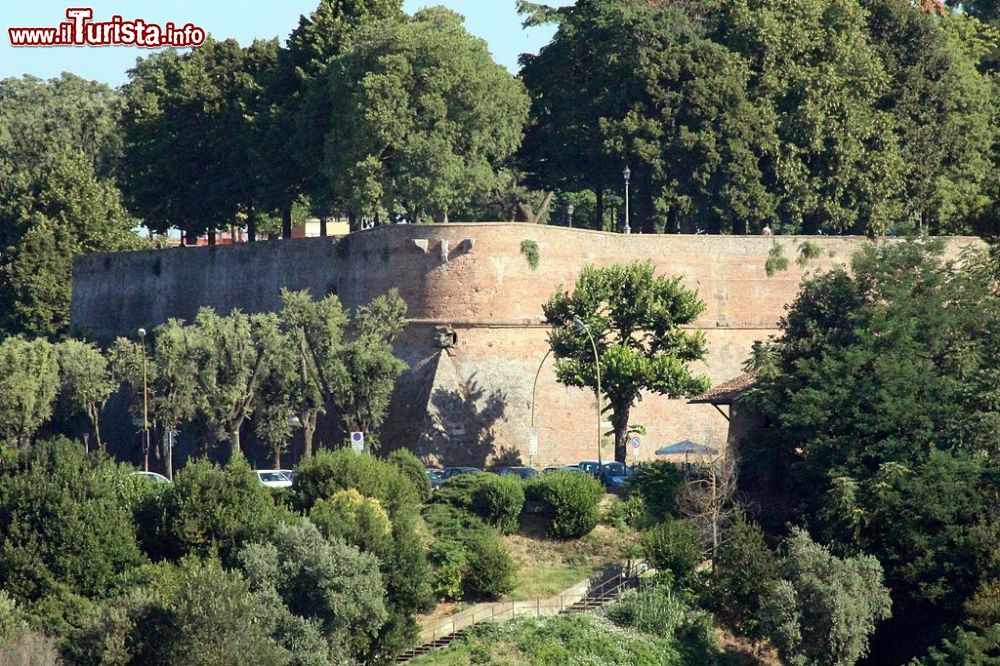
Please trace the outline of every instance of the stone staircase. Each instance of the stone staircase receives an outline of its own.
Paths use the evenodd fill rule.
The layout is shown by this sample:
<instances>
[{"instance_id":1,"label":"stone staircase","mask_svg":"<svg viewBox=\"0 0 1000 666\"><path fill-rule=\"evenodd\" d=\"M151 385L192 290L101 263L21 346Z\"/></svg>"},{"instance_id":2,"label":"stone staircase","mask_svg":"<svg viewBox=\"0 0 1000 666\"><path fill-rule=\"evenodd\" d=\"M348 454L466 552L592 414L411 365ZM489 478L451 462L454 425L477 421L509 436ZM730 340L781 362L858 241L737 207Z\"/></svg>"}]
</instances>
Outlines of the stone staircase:
<instances>
[{"instance_id":1,"label":"stone staircase","mask_svg":"<svg viewBox=\"0 0 1000 666\"><path fill-rule=\"evenodd\" d=\"M649 569L644 562L627 562L610 567L585 583L571 588L567 592L545 600L539 599L522 602L511 602L488 605L468 616L468 611L457 614L467 616L464 620L447 622L439 625L441 633L432 630L429 640L398 655L395 663L407 663L411 660L447 646L468 634L474 625L486 622L498 622L526 616L536 617L562 613L581 613L596 610L618 598L622 591L639 586L640 575ZM583 592L575 591L582 586Z\"/></svg>"}]
</instances>

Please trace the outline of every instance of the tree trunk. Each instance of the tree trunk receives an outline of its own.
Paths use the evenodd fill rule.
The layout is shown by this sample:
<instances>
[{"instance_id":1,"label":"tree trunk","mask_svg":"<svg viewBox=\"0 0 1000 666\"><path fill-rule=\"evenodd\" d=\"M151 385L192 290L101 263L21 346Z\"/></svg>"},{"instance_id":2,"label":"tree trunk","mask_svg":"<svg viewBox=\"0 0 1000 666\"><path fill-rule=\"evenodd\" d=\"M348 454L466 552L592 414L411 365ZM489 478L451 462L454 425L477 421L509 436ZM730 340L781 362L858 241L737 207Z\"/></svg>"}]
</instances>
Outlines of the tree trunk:
<instances>
[{"instance_id":1,"label":"tree trunk","mask_svg":"<svg viewBox=\"0 0 1000 666\"><path fill-rule=\"evenodd\" d=\"M197 233L192 229L188 229L184 231L185 245L190 245L192 246L197 245Z\"/></svg>"},{"instance_id":2,"label":"tree trunk","mask_svg":"<svg viewBox=\"0 0 1000 666\"><path fill-rule=\"evenodd\" d=\"M628 424L630 412L630 406L625 406L613 409L612 424L614 429L615 447L615 460L622 463L627 463L628 443Z\"/></svg>"},{"instance_id":3,"label":"tree trunk","mask_svg":"<svg viewBox=\"0 0 1000 666\"><path fill-rule=\"evenodd\" d=\"M217 240L215 231L212 230L207 233L208 243L209 246L215 246Z\"/></svg>"},{"instance_id":4,"label":"tree trunk","mask_svg":"<svg viewBox=\"0 0 1000 666\"><path fill-rule=\"evenodd\" d=\"M248 218L247 223L247 240L252 243L256 241L256 217L254 212L252 212Z\"/></svg>"},{"instance_id":5,"label":"tree trunk","mask_svg":"<svg viewBox=\"0 0 1000 666\"><path fill-rule=\"evenodd\" d=\"M353 213L349 213L348 217L349 223L349 232L359 231L359 221L358 216Z\"/></svg>"},{"instance_id":6,"label":"tree trunk","mask_svg":"<svg viewBox=\"0 0 1000 666\"><path fill-rule=\"evenodd\" d=\"M320 236L325 238L328 234L328 229L327 222L328 218L325 216L320 216Z\"/></svg>"},{"instance_id":7,"label":"tree trunk","mask_svg":"<svg viewBox=\"0 0 1000 666\"><path fill-rule=\"evenodd\" d=\"M241 452L240 441L240 426L236 424L230 434L231 454L231 458L240 453Z\"/></svg>"},{"instance_id":8,"label":"tree trunk","mask_svg":"<svg viewBox=\"0 0 1000 666\"><path fill-rule=\"evenodd\" d=\"M300 418L302 423L304 447L303 450L303 461L308 459L312 456L313 450L313 440L316 429L317 412L309 410L304 412Z\"/></svg>"},{"instance_id":9,"label":"tree trunk","mask_svg":"<svg viewBox=\"0 0 1000 666\"><path fill-rule=\"evenodd\" d=\"M167 430L165 434L166 439L165 450L165 469L167 478L173 481L173 459L172 455L173 451L173 445L174 441L173 430Z\"/></svg>"},{"instance_id":10,"label":"tree trunk","mask_svg":"<svg viewBox=\"0 0 1000 666\"><path fill-rule=\"evenodd\" d=\"M278 442L272 444L273 461L273 465L274 469L281 469L281 455L282 443Z\"/></svg>"},{"instance_id":11,"label":"tree trunk","mask_svg":"<svg viewBox=\"0 0 1000 666\"><path fill-rule=\"evenodd\" d=\"M292 207L290 203L282 210L282 238L289 239L292 237Z\"/></svg>"},{"instance_id":12,"label":"tree trunk","mask_svg":"<svg viewBox=\"0 0 1000 666\"><path fill-rule=\"evenodd\" d=\"M97 447L102 453L106 452L104 443L101 438L100 429L100 408L95 404L88 404L86 410L91 422L92 427L95 437Z\"/></svg>"}]
</instances>

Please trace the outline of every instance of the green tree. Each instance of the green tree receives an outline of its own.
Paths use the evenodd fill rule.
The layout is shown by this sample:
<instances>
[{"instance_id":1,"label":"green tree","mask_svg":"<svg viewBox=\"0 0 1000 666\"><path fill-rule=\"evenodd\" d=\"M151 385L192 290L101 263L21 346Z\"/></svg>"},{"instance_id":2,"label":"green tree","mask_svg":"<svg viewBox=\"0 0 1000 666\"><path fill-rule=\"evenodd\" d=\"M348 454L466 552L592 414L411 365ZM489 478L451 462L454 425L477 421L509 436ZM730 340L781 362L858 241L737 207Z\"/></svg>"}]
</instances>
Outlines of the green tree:
<instances>
[{"instance_id":1,"label":"green tree","mask_svg":"<svg viewBox=\"0 0 1000 666\"><path fill-rule=\"evenodd\" d=\"M328 178L329 198L339 200L352 217L384 220L401 216L416 221L425 216L445 222L453 211L468 204L476 193L489 193L497 183L499 166L519 145L529 102L520 83L490 58L485 42L468 34L460 16L441 7L418 11L412 18L383 20L361 30L329 68L323 96L338 103L338 112L325 137L324 170Z\"/></svg>"},{"instance_id":2,"label":"green tree","mask_svg":"<svg viewBox=\"0 0 1000 666\"><path fill-rule=\"evenodd\" d=\"M581 321L592 335L600 360L601 400L607 398L615 439L615 460L625 462L630 410L645 391L676 398L695 394L708 388L707 378L693 376L688 364L705 357L705 340L702 334L681 329L683 325L693 323L705 308L695 292L684 287L679 277L669 278L655 275L652 264L638 262L627 266L617 265L604 268L588 267L582 271L572 293L559 290L543 307L547 322L553 327L548 340L557 360L556 370L558 379L565 385L598 389L593 346L586 330L580 330L574 322Z\"/></svg>"},{"instance_id":3,"label":"green tree","mask_svg":"<svg viewBox=\"0 0 1000 666\"><path fill-rule=\"evenodd\" d=\"M738 512L729 531L728 537L719 550L713 563L712 588L713 609L728 626L740 634L756 641L764 637L760 621L761 601L773 584L776 573L775 557L765 542L763 531L756 524L749 522L743 512Z\"/></svg>"},{"instance_id":4,"label":"green tree","mask_svg":"<svg viewBox=\"0 0 1000 666\"><path fill-rule=\"evenodd\" d=\"M378 561L374 556L362 553L338 539L327 542L311 522L301 521L296 524L279 526L271 543L249 544L240 554L240 566L256 589L270 587L276 591L292 613L320 621L329 642L349 645L348 653L357 660L370 659L373 645L387 619L385 593Z\"/></svg>"},{"instance_id":5,"label":"green tree","mask_svg":"<svg viewBox=\"0 0 1000 666\"><path fill-rule=\"evenodd\" d=\"M54 346L43 339L27 340L20 337L11 337L0 342L0 442L15 445L22 449L27 448L36 433L51 417L55 400L59 389L58 363Z\"/></svg>"},{"instance_id":6,"label":"green tree","mask_svg":"<svg viewBox=\"0 0 1000 666\"><path fill-rule=\"evenodd\" d=\"M21 602L38 602L47 596L56 597L62 594L98 597L109 594L122 586L124 574L142 562L129 510L120 496L118 487L127 481L127 471L102 455L87 455L79 444L64 439L37 443L31 449L0 459L0 532L5 536L0 545L0 575L8 592Z\"/></svg>"},{"instance_id":7,"label":"green tree","mask_svg":"<svg viewBox=\"0 0 1000 666\"><path fill-rule=\"evenodd\" d=\"M74 410L86 413L94 433L97 446L102 452L106 449L100 433L100 419L103 408L108 399L119 387L112 374L108 359L95 345L74 339L69 339L57 346L57 354L62 392Z\"/></svg>"},{"instance_id":8,"label":"green tree","mask_svg":"<svg viewBox=\"0 0 1000 666\"><path fill-rule=\"evenodd\" d=\"M765 631L774 642L784 662L794 666L816 664L851 666L868 653L868 640L878 622L890 616L891 601L888 589L882 584L882 568L875 558L865 555L847 559L838 559L822 546L812 541L806 532L795 528L785 544L786 553L778 562L778 579L762 600L761 621Z\"/></svg>"}]
</instances>

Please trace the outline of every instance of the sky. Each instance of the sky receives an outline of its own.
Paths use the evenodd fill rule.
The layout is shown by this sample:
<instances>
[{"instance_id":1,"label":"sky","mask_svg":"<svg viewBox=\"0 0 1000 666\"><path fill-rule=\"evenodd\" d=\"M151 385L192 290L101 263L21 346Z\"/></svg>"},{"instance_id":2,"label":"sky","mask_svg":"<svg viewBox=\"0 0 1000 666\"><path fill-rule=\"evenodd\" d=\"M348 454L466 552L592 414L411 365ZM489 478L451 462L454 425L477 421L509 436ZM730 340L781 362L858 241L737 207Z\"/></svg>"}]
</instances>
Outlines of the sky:
<instances>
[{"instance_id":1,"label":"sky","mask_svg":"<svg viewBox=\"0 0 1000 666\"><path fill-rule=\"evenodd\" d=\"M91 7L96 21L106 21L116 14L126 20L139 19L152 23L194 24L219 39L233 37L245 46L255 38L286 37L297 24L300 15L310 13L319 0L132 0L79 0L55 2L51 0L6 0L0 16L0 78L29 74L42 78L58 77L64 71L117 86L127 82L127 70L133 66L137 58L149 53L147 49L119 46L93 47L11 47L7 29L13 27L53 27L66 20L66 7ZM523 30L515 8L515 0L405 0L404 5L409 14L424 6L442 5L465 15L467 30L487 41L494 59L516 74L517 58L520 53L535 52L551 38L553 29L547 26ZM550 0L544 4L569 5L575 0Z\"/></svg>"}]
</instances>

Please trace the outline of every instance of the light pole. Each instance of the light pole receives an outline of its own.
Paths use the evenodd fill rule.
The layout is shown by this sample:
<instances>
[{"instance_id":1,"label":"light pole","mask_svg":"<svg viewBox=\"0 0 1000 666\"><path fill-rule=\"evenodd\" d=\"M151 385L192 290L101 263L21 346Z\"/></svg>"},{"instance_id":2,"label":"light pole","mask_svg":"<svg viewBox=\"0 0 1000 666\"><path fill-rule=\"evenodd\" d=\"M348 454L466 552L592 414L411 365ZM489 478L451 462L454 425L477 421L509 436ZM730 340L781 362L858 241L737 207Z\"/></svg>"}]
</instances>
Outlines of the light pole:
<instances>
[{"instance_id":1,"label":"light pole","mask_svg":"<svg viewBox=\"0 0 1000 666\"><path fill-rule=\"evenodd\" d=\"M631 232L629 217L629 184L631 173L630 169L626 164L623 173L625 188L624 213L624 222L623 233L627 235Z\"/></svg>"},{"instance_id":2,"label":"light pole","mask_svg":"<svg viewBox=\"0 0 1000 666\"><path fill-rule=\"evenodd\" d=\"M579 317L575 317L573 322L578 333L586 333L591 342L595 358L595 364L597 384L596 397L597 395L597 448L599 468L603 465L601 449L601 441L602 437L601 428L601 393L600 370L598 350L593 336L588 325L583 322Z\"/></svg>"},{"instance_id":3,"label":"light pole","mask_svg":"<svg viewBox=\"0 0 1000 666\"><path fill-rule=\"evenodd\" d=\"M573 214L575 209L574 205L571 203L567 206L568 226L569 228L573 228L572 227Z\"/></svg>"},{"instance_id":4,"label":"light pole","mask_svg":"<svg viewBox=\"0 0 1000 666\"><path fill-rule=\"evenodd\" d=\"M534 379L532 391L531 406L530 431L533 438L536 437L535 432L535 414L536 396L537 384L541 369L550 354L551 354L551 347L543 357L539 365ZM533 455L529 449L529 466L533 466Z\"/></svg>"},{"instance_id":5,"label":"light pole","mask_svg":"<svg viewBox=\"0 0 1000 666\"><path fill-rule=\"evenodd\" d=\"M146 331L144 328L138 328L138 334L141 341L143 360L143 438L144 460L144 471L149 472L149 433L148 410L148 392L147 369L147 361L145 341Z\"/></svg>"}]
</instances>

